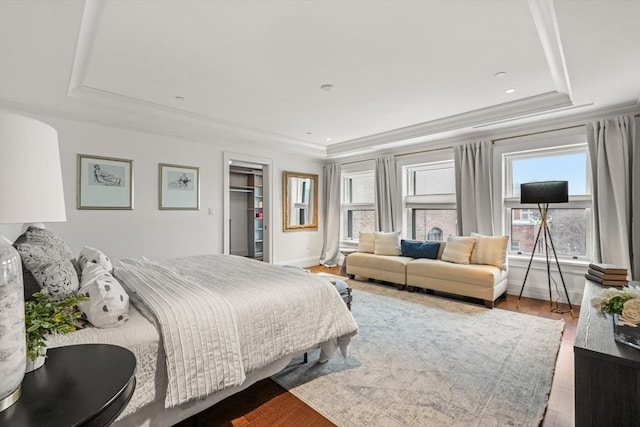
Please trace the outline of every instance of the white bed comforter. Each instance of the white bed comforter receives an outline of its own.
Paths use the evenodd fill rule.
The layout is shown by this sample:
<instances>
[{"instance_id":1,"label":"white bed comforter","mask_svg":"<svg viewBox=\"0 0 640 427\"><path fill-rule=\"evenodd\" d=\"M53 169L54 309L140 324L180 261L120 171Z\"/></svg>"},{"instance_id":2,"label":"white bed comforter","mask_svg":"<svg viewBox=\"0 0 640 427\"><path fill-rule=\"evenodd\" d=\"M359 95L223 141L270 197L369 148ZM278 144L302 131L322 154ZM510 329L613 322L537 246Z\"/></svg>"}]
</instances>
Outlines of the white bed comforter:
<instances>
[{"instance_id":1,"label":"white bed comforter","mask_svg":"<svg viewBox=\"0 0 640 427\"><path fill-rule=\"evenodd\" d=\"M339 346L345 353L350 339L357 331L357 325L338 293L327 280L312 274L229 255L206 255L157 262L141 259L122 260L114 262L114 276L141 300L157 319L166 358L168 380L165 407L169 408L194 399L202 398L223 388L241 384L247 372L261 368L285 356L297 354L320 345L328 358Z\"/></svg>"},{"instance_id":2,"label":"white bed comforter","mask_svg":"<svg viewBox=\"0 0 640 427\"><path fill-rule=\"evenodd\" d=\"M163 356L160 346L160 338L155 326L132 305L129 314L129 319L125 324L116 328L98 328L90 326L71 333L50 335L47 340L47 346L51 348L70 345L96 343L116 345L127 348L132 351L136 358L136 387L133 395L120 417L121 418L137 411L153 401L162 397L165 393L158 385L163 384L164 368L159 360ZM97 365L95 369L101 369Z\"/></svg>"}]
</instances>

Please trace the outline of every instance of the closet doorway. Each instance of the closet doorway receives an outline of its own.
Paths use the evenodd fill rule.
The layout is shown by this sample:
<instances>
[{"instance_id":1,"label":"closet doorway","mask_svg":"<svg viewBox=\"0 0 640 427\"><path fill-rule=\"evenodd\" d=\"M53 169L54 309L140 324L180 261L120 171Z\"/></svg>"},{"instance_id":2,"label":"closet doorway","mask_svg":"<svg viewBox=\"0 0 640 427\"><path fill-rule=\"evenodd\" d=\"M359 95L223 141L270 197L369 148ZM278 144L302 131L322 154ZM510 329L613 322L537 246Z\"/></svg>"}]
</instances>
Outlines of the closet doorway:
<instances>
[{"instance_id":1,"label":"closet doorway","mask_svg":"<svg viewBox=\"0 0 640 427\"><path fill-rule=\"evenodd\" d=\"M225 153L225 178L224 253L247 257L271 263L270 188L270 160L230 153Z\"/></svg>"}]
</instances>

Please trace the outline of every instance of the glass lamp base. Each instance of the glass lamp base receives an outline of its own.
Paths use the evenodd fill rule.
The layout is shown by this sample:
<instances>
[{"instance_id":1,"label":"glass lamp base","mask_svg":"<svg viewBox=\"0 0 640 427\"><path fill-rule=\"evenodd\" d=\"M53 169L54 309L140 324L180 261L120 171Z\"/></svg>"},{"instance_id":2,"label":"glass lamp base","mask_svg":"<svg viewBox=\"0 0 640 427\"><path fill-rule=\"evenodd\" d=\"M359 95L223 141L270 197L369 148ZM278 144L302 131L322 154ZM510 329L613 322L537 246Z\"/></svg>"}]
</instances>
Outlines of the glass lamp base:
<instances>
[{"instance_id":1,"label":"glass lamp base","mask_svg":"<svg viewBox=\"0 0 640 427\"><path fill-rule=\"evenodd\" d=\"M11 393L7 396L1 399L0 400L0 412L1 412L7 409L12 406L15 402L17 402L21 395L21 387L19 384L18 388Z\"/></svg>"},{"instance_id":2,"label":"glass lamp base","mask_svg":"<svg viewBox=\"0 0 640 427\"><path fill-rule=\"evenodd\" d=\"M20 395L18 391L24 375L26 364L26 346L24 298L21 257L10 242L0 236L0 308L0 361L0 372L2 376L0 383L0 400L3 406L12 404Z\"/></svg>"}]
</instances>

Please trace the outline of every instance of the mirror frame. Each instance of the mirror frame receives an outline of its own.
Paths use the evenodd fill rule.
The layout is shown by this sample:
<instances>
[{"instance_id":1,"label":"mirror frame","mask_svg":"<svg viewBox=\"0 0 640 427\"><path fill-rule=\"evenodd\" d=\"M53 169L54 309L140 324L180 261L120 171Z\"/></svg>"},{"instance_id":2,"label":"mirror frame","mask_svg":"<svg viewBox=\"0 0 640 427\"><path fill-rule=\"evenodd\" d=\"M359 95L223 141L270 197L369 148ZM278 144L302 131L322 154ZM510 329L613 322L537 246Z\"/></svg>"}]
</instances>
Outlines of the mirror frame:
<instances>
[{"instance_id":1,"label":"mirror frame","mask_svg":"<svg viewBox=\"0 0 640 427\"><path fill-rule=\"evenodd\" d=\"M318 230L318 174L312 174L288 171L283 171L283 227L284 231ZM300 178L311 179L313 184L313 193L311 197L313 198L313 206L311 223L303 225L289 225L289 209L288 205L289 195L289 186L288 184L289 178Z\"/></svg>"}]
</instances>

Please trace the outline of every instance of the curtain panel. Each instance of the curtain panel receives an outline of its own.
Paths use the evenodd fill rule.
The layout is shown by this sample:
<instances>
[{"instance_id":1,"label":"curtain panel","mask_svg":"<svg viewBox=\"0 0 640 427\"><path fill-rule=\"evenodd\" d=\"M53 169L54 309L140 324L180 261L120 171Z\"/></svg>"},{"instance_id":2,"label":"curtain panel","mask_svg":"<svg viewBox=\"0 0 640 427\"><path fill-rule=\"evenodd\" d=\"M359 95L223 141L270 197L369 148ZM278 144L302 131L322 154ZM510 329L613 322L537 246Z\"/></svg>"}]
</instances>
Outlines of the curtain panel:
<instances>
[{"instance_id":1,"label":"curtain panel","mask_svg":"<svg viewBox=\"0 0 640 427\"><path fill-rule=\"evenodd\" d=\"M587 124L587 136L593 183L594 241L596 261L615 264L628 269L632 277L637 279L640 272L640 212L640 171L640 150L637 144L638 133L636 120L630 116L621 116L614 118L604 119Z\"/></svg>"},{"instance_id":2,"label":"curtain panel","mask_svg":"<svg viewBox=\"0 0 640 427\"><path fill-rule=\"evenodd\" d=\"M465 144L454 147L454 155L456 186L456 194L458 225L458 231L460 235L468 235L472 232L493 236L494 232L491 176L492 172L492 144L488 141L480 141L478 142Z\"/></svg>"},{"instance_id":3,"label":"curtain panel","mask_svg":"<svg viewBox=\"0 0 640 427\"><path fill-rule=\"evenodd\" d=\"M320 264L331 267L341 264L342 255L339 250L340 238L340 226L341 204L340 196L341 168L341 164L331 164L323 167L323 206L322 210L323 230L323 247L320 258Z\"/></svg>"},{"instance_id":4,"label":"curtain panel","mask_svg":"<svg viewBox=\"0 0 640 427\"><path fill-rule=\"evenodd\" d=\"M375 159L375 208L377 231L390 232L400 230L400 217L401 204L399 187L397 184L397 178L395 164L395 159L393 155L385 155Z\"/></svg>"}]
</instances>

